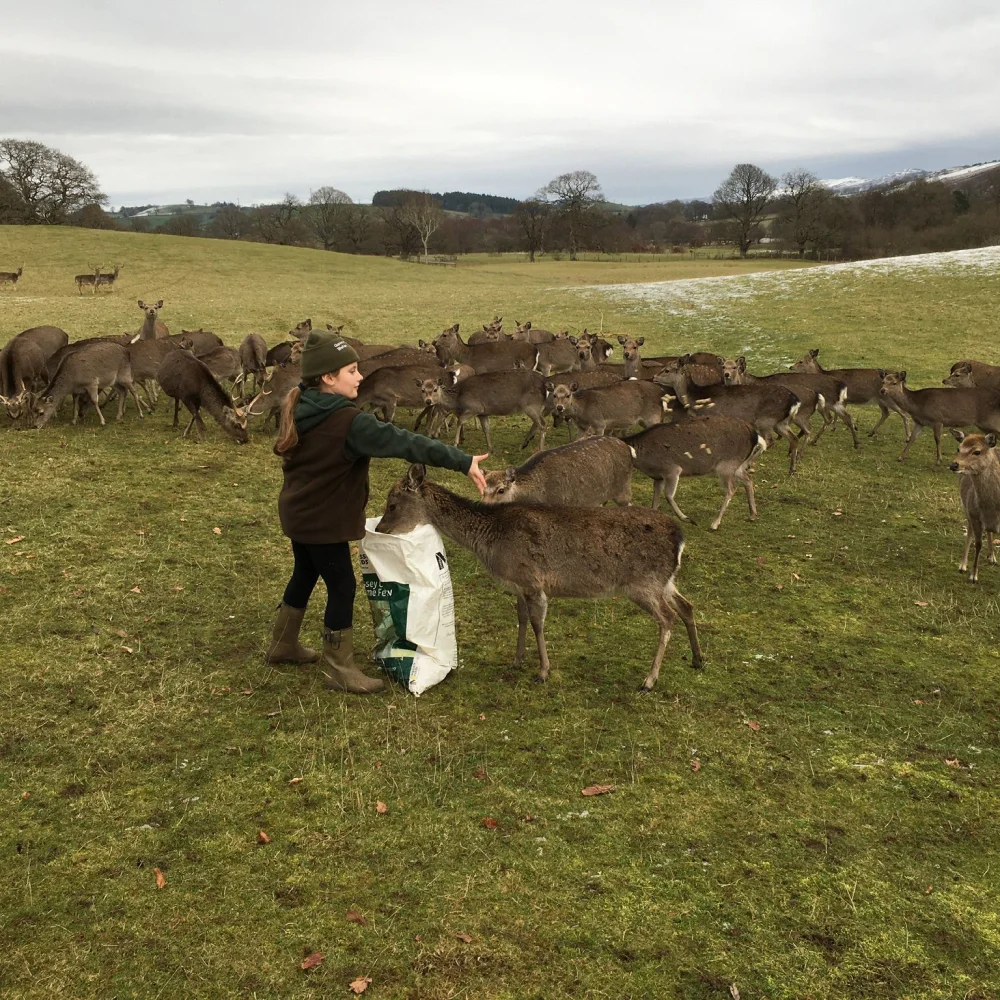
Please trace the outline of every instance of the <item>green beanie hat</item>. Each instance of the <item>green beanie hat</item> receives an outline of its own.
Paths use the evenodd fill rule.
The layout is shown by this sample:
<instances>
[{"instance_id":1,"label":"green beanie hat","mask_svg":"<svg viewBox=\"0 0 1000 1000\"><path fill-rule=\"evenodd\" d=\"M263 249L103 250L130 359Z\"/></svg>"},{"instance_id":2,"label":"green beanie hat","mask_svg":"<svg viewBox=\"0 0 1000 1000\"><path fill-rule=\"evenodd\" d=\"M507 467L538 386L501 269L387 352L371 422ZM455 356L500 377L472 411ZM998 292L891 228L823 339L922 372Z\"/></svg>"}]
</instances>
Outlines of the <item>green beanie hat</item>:
<instances>
[{"instance_id":1,"label":"green beanie hat","mask_svg":"<svg viewBox=\"0 0 1000 1000\"><path fill-rule=\"evenodd\" d=\"M300 366L302 379L314 378L327 373L331 373L345 366L360 360L356 351L338 335L329 331L312 330L309 334L301 355Z\"/></svg>"}]
</instances>

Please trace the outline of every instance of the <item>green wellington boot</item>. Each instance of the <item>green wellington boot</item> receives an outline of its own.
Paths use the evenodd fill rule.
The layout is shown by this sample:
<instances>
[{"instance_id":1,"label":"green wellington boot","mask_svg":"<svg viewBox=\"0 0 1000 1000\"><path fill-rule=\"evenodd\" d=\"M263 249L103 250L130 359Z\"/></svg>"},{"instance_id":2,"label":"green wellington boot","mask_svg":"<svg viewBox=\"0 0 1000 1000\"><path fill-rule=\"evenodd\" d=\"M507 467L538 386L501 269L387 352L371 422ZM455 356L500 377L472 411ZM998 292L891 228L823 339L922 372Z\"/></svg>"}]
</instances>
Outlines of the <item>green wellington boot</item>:
<instances>
[{"instance_id":1,"label":"green wellington boot","mask_svg":"<svg viewBox=\"0 0 1000 1000\"><path fill-rule=\"evenodd\" d=\"M278 607L278 616L272 632L272 641L266 657L266 662L271 663L282 662L309 663L317 661L320 657L318 652L314 649L299 644L299 634L306 609L295 609L281 602Z\"/></svg>"},{"instance_id":2,"label":"green wellington boot","mask_svg":"<svg viewBox=\"0 0 1000 1000\"><path fill-rule=\"evenodd\" d=\"M384 683L381 679L369 677L355 666L353 655L353 628L336 631L324 629L323 641L322 668L326 686L332 689L351 693L364 694L375 693L383 689Z\"/></svg>"}]
</instances>

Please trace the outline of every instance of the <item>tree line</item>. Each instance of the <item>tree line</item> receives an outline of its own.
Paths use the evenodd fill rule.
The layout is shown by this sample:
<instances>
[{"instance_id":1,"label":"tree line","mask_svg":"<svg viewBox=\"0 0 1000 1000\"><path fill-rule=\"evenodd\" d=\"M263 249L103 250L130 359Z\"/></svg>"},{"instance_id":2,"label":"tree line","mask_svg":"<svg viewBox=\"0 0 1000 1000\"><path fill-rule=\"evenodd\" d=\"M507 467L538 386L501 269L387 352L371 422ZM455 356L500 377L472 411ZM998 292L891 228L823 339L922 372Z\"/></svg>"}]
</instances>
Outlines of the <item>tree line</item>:
<instances>
[{"instance_id":1,"label":"tree line","mask_svg":"<svg viewBox=\"0 0 1000 1000\"><path fill-rule=\"evenodd\" d=\"M738 163L709 200L677 200L638 207L610 205L597 177L585 169L561 174L524 200L464 192L433 193L403 189L377 192L372 205L359 204L334 186L320 186L305 201L290 193L277 203L247 207L219 201L203 217L181 210L151 231L182 235L310 247L342 252L412 257L416 255L524 252L533 261L539 254L577 256L581 253L681 252L709 244L732 248L745 257L755 246L810 257L852 259L1000 244L1000 168L972 174L950 184L926 179L845 196L830 191L813 173L799 168L776 178L752 163ZM140 206L124 208L117 219L104 210L107 200L91 170L76 160L36 142L0 138L0 224L73 224L92 228L152 230Z\"/></svg>"}]
</instances>

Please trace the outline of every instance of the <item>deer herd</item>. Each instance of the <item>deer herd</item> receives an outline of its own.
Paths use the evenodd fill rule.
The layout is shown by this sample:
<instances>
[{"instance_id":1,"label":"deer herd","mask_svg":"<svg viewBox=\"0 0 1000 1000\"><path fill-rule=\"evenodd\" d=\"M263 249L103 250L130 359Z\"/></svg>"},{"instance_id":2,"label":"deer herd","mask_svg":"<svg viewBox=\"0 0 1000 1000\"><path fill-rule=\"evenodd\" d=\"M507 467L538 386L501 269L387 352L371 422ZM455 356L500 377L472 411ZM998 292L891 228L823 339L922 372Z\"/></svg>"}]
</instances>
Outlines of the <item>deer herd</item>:
<instances>
[{"instance_id":1,"label":"deer herd","mask_svg":"<svg viewBox=\"0 0 1000 1000\"><path fill-rule=\"evenodd\" d=\"M643 690L654 685L674 619L679 616L688 631L694 667L702 661L691 605L674 586L684 542L675 522L657 511L663 494L677 519L689 521L675 499L680 478L715 475L723 486L723 502L710 527L716 531L738 486L744 487L751 520L756 518L753 467L770 443L786 441L790 475L795 473L806 446L843 423L858 448L858 431L849 407L874 402L882 412L869 437L895 412L904 426L903 461L924 427L933 427L939 464L944 427L961 443L951 469L958 473L969 536L959 569L966 573L971 546L976 545L970 581L976 583L984 531L989 561L994 564L993 533L1000 533L1000 458L994 444L1000 431L1000 369L975 360L957 361L940 388L910 389L904 372L869 368L822 369L815 349L784 371L751 375L745 357L726 358L709 351L643 358L644 338L547 331L519 321L509 334L499 316L465 340L456 324L413 346L370 344L345 336L359 355L362 380L356 405L397 421L400 408L416 412L415 426L436 437L448 432L458 446L475 420L493 451L491 420L518 415L530 421L522 449L536 441L536 452L523 464L488 473L484 504L472 503L428 481L417 466L391 490L379 531L404 531L427 521L475 552L491 572L517 593L519 628L516 662L523 660L527 622L535 629L542 680L549 674L543 622L549 597L624 594L653 616L661 627L659 644ZM202 329L171 335L159 315L165 303L139 301L142 325L128 333L73 341L56 326L36 326L17 335L0 352L0 399L15 427L45 428L69 395L75 424L91 406L103 426L102 406L117 396L119 421L131 400L139 419L155 407L160 389L174 401L174 427L182 404L191 415L187 428L205 436L203 409L238 443L247 442L249 421L277 426L282 400L300 380L299 355L313 323L305 319L270 349L261 334L250 333L236 350ZM653 480L652 510L630 506L633 469ZM120 267L77 276L77 286L112 286ZM546 437L565 425L570 442L545 450ZM17 282L19 274L0 274L0 282ZM610 360L620 347L622 362Z\"/></svg>"}]
</instances>

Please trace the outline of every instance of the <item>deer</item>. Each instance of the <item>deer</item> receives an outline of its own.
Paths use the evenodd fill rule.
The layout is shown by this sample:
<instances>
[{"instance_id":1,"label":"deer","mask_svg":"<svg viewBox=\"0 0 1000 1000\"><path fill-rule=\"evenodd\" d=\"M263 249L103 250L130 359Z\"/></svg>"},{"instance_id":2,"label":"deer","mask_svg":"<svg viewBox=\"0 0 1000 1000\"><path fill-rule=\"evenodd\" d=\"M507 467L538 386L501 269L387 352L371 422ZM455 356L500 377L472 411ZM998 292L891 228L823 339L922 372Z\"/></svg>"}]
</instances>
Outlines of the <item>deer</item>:
<instances>
[{"instance_id":1,"label":"deer","mask_svg":"<svg viewBox=\"0 0 1000 1000\"><path fill-rule=\"evenodd\" d=\"M82 295L83 288L87 286L91 287L92 295L96 289L97 281L100 272L100 265L94 265L92 273L77 274L74 279L78 289L78 293Z\"/></svg>"},{"instance_id":2,"label":"deer","mask_svg":"<svg viewBox=\"0 0 1000 1000\"><path fill-rule=\"evenodd\" d=\"M290 348L290 355L284 363L274 367L256 396L243 409L248 417L265 417L265 423L268 418L273 417L276 430L279 423L281 406L288 392L299 384L301 378L300 359L304 345L303 341L296 341Z\"/></svg>"},{"instance_id":3,"label":"deer","mask_svg":"<svg viewBox=\"0 0 1000 1000\"><path fill-rule=\"evenodd\" d=\"M801 405L799 397L789 389L776 383L765 383L728 385L720 384L696 387L689 376L690 366L682 365L672 370L667 366L654 378L655 382L673 390L681 407L671 412L675 423L699 415L724 415L750 424L767 439L773 434L786 440L789 446L789 476L796 471L801 439L792 431L791 424L795 422Z\"/></svg>"},{"instance_id":4,"label":"deer","mask_svg":"<svg viewBox=\"0 0 1000 1000\"><path fill-rule=\"evenodd\" d=\"M124 264L115 264L114 268L112 272L101 272L98 270L95 275L94 292L100 287L107 287L110 292L113 292L113 286Z\"/></svg>"},{"instance_id":5,"label":"deer","mask_svg":"<svg viewBox=\"0 0 1000 1000\"><path fill-rule=\"evenodd\" d=\"M892 401L911 418L912 426L898 461L906 460L913 443L925 427L932 426L936 448L936 465L941 463L941 435L944 427L955 428L976 426L985 432L1000 433L1000 396L992 390L977 388L928 388L913 390L906 386L906 371L892 372L879 369L883 379L881 393Z\"/></svg>"},{"instance_id":6,"label":"deer","mask_svg":"<svg viewBox=\"0 0 1000 1000\"><path fill-rule=\"evenodd\" d=\"M536 369L538 364L538 349L534 344L511 341L470 346L464 342L459 334L459 323L442 332L432 343L441 365L460 363L471 366L478 374L523 366L529 370Z\"/></svg>"},{"instance_id":7,"label":"deer","mask_svg":"<svg viewBox=\"0 0 1000 1000\"><path fill-rule=\"evenodd\" d=\"M478 418L486 438L488 452L493 449L489 417L522 413L532 421L532 426L520 447L525 448L537 434L539 438L538 448L543 449L547 426L544 419L545 394L545 380L538 372L521 369L476 374L450 385L443 379L428 380L423 383L425 405L440 408L447 412L455 412L457 419L456 448L463 437L465 424L474 417Z\"/></svg>"},{"instance_id":8,"label":"deer","mask_svg":"<svg viewBox=\"0 0 1000 1000\"><path fill-rule=\"evenodd\" d=\"M676 580L685 541L678 525L665 514L638 507L583 507L517 503L485 504L471 501L427 480L424 465L411 465L406 475L391 488L376 532L401 535L426 522L476 555L492 575L517 595L518 636L514 667L523 666L528 620L535 634L539 660L538 682L546 682L551 672L543 627L550 598L599 598L622 594L657 620L659 639L650 670L639 689L651 692L657 680L674 621L679 616L685 625L691 650L691 667L700 668L703 662L692 605L677 589Z\"/></svg>"},{"instance_id":9,"label":"deer","mask_svg":"<svg viewBox=\"0 0 1000 1000\"><path fill-rule=\"evenodd\" d=\"M39 430L49 422L66 395L72 394L74 398L73 425L78 422L83 401L87 399L95 407L101 426L107 425L99 404L99 393L106 388L116 390L119 397L117 420L122 420L127 396L132 396L141 419L142 407L134 387L128 353L124 346L108 341L96 341L65 355L51 379L33 406L34 426Z\"/></svg>"},{"instance_id":10,"label":"deer","mask_svg":"<svg viewBox=\"0 0 1000 1000\"><path fill-rule=\"evenodd\" d=\"M679 372L683 377L682 382L697 389L713 385L723 384L722 363L723 359L717 359L720 364L709 364L693 361L691 354L678 357L666 359L659 371L653 376L654 380L660 380L662 376L671 376Z\"/></svg>"},{"instance_id":11,"label":"deer","mask_svg":"<svg viewBox=\"0 0 1000 1000\"><path fill-rule=\"evenodd\" d=\"M267 345L263 337L258 333L248 333L239 346L239 358L241 369L238 379L241 385L245 387L249 378L253 376L254 392L258 391L266 376Z\"/></svg>"},{"instance_id":12,"label":"deer","mask_svg":"<svg viewBox=\"0 0 1000 1000\"><path fill-rule=\"evenodd\" d=\"M620 506L630 506L632 463L629 448L620 438L610 437L587 437L556 448L538 452L519 467L509 466L504 470L487 472L483 503L529 502L553 505L601 506L611 500Z\"/></svg>"},{"instance_id":13,"label":"deer","mask_svg":"<svg viewBox=\"0 0 1000 1000\"><path fill-rule=\"evenodd\" d=\"M231 397L218 382L208 365L188 350L179 349L169 352L161 364L156 378L166 394L175 400L173 427L178 427L179 408L182 402L192 416L182 436L187 437L192 427L196 425L201 439L205 438L206 430L200 411L203 406L215 419L227 434L240 444L247 443L247 411L235 406Z\"/></svg>"},{"instance_id":14,"label":"deer","mask_svg":"<svg viewBox=\"0 0 1000 1000\"><path fill-rule=\"evenodd\" d=\"M581 359L579 341L575 336L568 336L564 338L555 339L549 342L535 345L538 353L537 369L546 377L552 374L580 370L583 363ZM590 355L589 342L584 353Z\"/></svg>"},{"instance_id":15,"label":"deer","mask_svg":"<svg viewBox=\"0 0 1000 1000\"><path fill-rule=\"evenodd\" d=\"M530 320L523 324L519 321L515 320L515 331L511 336L514 341L536 344L541 344L548 343L554 340L556 335L549 331L541 329L533 328Z\"/></svg>"},{"instance_id":16,"label":"deer","mask_svg":"<svg viewBox=\"0 0 1000 1000\"><path fill-rule=\"evenodd\" d=\"M970 361L962 361L954 364L951 368L950 375L941 381L945 385L963 388L981 388L1000 392L1000 369L980 362Z\"/></svg>"},{"instance_id":17,"label":"deer","mask_svg":"<svg viewBox=\"0 0 1000 1000\"><path fill-rule=\"evenodd\" d=\"M142 300L138 300L138 306L144 313L144 321L134 340L154 339L169 336L169 331L166 325L157 319L158 313L164 304L162 299L152 305L148 305Z\"/></svg>"},{"instance_id":18,"label":"deer","mask_svg":"<svg viewBox=\"0 0 1000 1000\"><path fill-rule=\"evenodd\" d=\"M622 347L623 357L623 363L619 364L604 362L598 365L599 370L613 372L626 379L634 378L647 380L652 379L655 374L663 366L656 362L646 362L641 358L640 349L644 343L644 337L634 338L618 335L617 340Z\"/></svg>"},{"instance_id":19,"label":"deer","mask_svg":"<svg viewBox=\"0 0 1000 1000\"><path fill-rule=\"evenodd\" d=\"M18 418L21 409L18 405L13 411L14 404L19 403L26 394L43 388L48 380L45 356L40 346L30 338L16 337L0 352L0 400L13 420Z\"/></svg>"},{"instance_id":20,"label":"deer","mask_svg":"<svg viewBox=\"0 0 1000 1000\"><path fill-rule=\"evenodd\" d=\"M422 365L385 366L377 369L364 379L358 389L355 405L359 407L368 407L374 412L380 412L384 422L393 422L396 406L426 410L425 394L422 387L425 381L438 379L444 374L439 365Z\"/></svg>"},{"instance_id":21,"label":"deer","mask_svg":"<svg viewBox=\"0 0 1000 1000\"><path fill-rule=\"evenodd\" d=\"M504 337L502 326L503 318L495 314L493 321L488 324L483 324L481 331L474 332L468 339L467 343L472 346L484 343L497 342L501 341Z\"/></svg>"},{"instance_id":22,"label":"deer","mask_svg":"<svg viewBox=\"0 0 1000 1000\"><path fill-rule=\"evenodd\" d=\"M960 446L954 461L949 464L950 470L958 474L961 503L967 519L966 540L963 554L958 570L967 573L970 548L975 543L975 555L969 583L978 583L978 569L984 529L987 535L988 563L995 566L997 562L994 546L994 535L1000 533L1000 456L996 450L997 436L993 431L984 435L966 433L951 427L950 432Z\"/></svg>"},{"instance_id":23,"label":"deer","mask_svg":"<svg viewBox=\"0 0 1000 1000\"><path fill-rule=\"evenodd\" d=\"M42 358L43 365L47 367L48 361L69 343L68 334L60 328L52 326L39 326L23 330L8 342L0 353L0 394L11 398L15 393L12 382L24 383L26 374L29 380L36 377L34 373L37 365L36 355L24 346L29 343L38 348ZM43 382L49 381L47 372L44 366L41 374ZM24 374L20 374L22 369L24 365Z\"/></svg>"},{"instance_id":24,"label":"deer","mask_svg":"<svg viewBox=\"0 0 1000 1000\"><path fill-rule=\"evenodd\" d=\"M583 433L600 436L610 431L625 430L636 424L647 427L662 421L665 410L662 387L652 382L632 379L582 390L578 381L567 384L546 380L546 407L557 417L573 421Z\"/></svg>"},{"instance_id":25,"label":"deer","mask_svg":"<svg viewBox=\"0 0 1000 1000\"><path fill-rule=\"evenodd\" d=\"M846 404L862 404L875 401L881 409L881 416L867 436L874 437L881 426L888 418L891 412L897 412L901 417L904 427L904 439L909 433L909 421L907 415L896 407L895 403L887 397L881 395L882 378L879 374L879 369L871 368L823 369L818 361L819 349L811 349L803 357L790 366L790 371L805 374L819 374L831 377L843 383L847 388Z\"/></svg>"},{"instance_id":26,"label":"deer","mask_svg":"<svg viewBox=\"0 0 1000 1000\"><path fill-rule=\"evenodd\" d=\"M201 353L191 351L207 366L218 381L230 381L235 382L239 378L242 369L239 351L233 347L222 345L209 352ZM190 337L185 335L188 345L187 349L191 350L193 343Z\"/></svg>"},{"instance_id":27,"label":"deer","mask_svg":"<svg viewBox=\"0 0 1000 1000\"><path fill-rule=\"evenodd\" d=\"M421 340L416 348L407 346L394 348L376 356L363 360L359 364L359 370L363 377L367 378L373 373L383 367L398 367L408 365L435 366L441 367L433 345Z\"/></svg>"},{"instance_id":28,"label":"deer","mask_svg":"<svg viewBox=\"0 0 1000 1000\"><path fill-rule=\"evenodd\" d=\"M675 515L682 521L690 521L674 500L679 478L715 474L724 488L723 504L709 529L717 531L739 481L744 487L752 521L757 518L752 469L754 462L767 448L766 438L748 423L721 415L695 417L681 422L656 425L622 440L630 449L633 463L638 470L654 480L652 509L657 511L663 491Z\"/></svg>"},{"instance_id":29,"label":"deer","mask_svg":"<svg viewBox=\"0 0 1000 1000\"><path fill-rule=\"evenodd\" d=\"M16 288L18 282L23 273L23 266L22 264L16 272L0 272L0 286L10 285Z\"/></svg>"}]
</instances>

